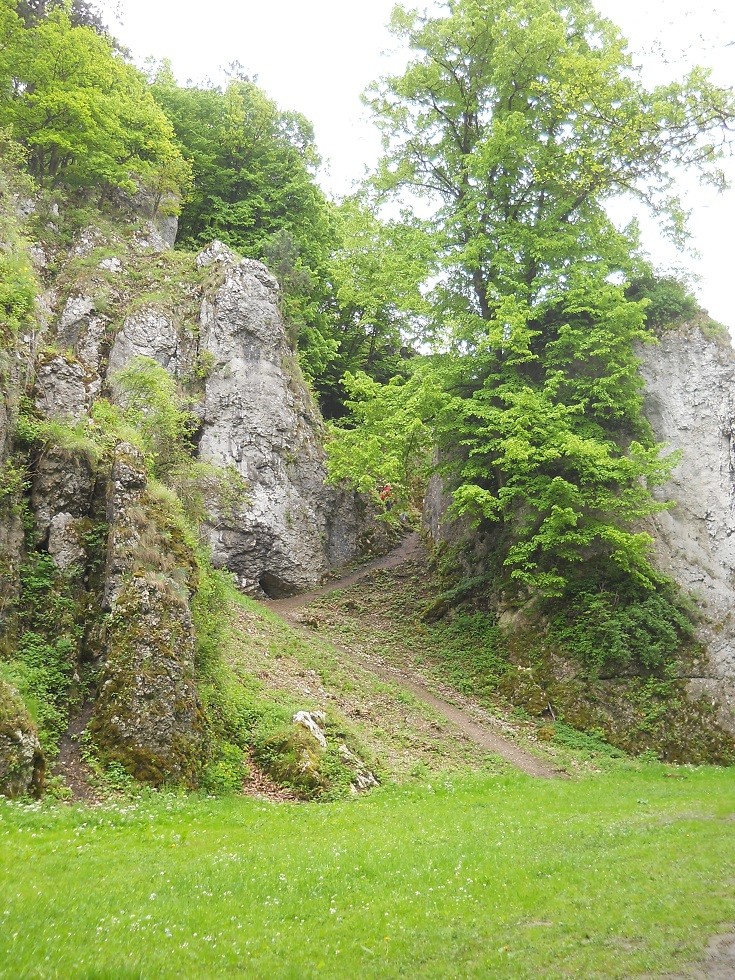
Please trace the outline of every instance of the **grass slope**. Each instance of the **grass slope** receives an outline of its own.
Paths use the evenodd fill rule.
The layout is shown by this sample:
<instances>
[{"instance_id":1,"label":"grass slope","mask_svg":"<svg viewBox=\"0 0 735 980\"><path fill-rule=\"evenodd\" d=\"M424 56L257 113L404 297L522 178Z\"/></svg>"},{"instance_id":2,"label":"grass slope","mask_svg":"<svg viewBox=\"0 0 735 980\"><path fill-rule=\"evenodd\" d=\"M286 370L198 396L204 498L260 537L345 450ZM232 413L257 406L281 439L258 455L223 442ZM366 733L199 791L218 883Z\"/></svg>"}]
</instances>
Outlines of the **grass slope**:
<instances>
[{"instance_id":1,"label":"grass slope","mask_svg":"<svg viewBox=\"0 0 735 980\"><path fill-rule=\"evenodd\" d=\"M710 934L731 916L735 894L735 781L725 769L672 769L656 764L621 763L619 769L573 781L536 781L518 774L444 776L424 786L385 787L362 799L321 805L277 805L236 797L216 799L150 794L135 801L88 809L0 802L0 977L75 977L362 976L626 977L665 973L697 957Z\"/></svg>"},{"instance_id":2,"label":"grass slope","mask_svg":"<svg viewBox=\"0 0 735 980\"><path fill-rule=\"evenodd\" d=\"M506 762L480 748L410 692L395 684L385 682L367 667L352 660L317 632L293 630L265 606L245 597L231 594L229 608L232 626L225 654L228 665L241 680L254 679L270 697L286 696L295 709L326 712L328 718L338 718L377 762L383 780L423 779L437 771L487 768L499 772L509 768Z\"/></svg>"}]
</instances>

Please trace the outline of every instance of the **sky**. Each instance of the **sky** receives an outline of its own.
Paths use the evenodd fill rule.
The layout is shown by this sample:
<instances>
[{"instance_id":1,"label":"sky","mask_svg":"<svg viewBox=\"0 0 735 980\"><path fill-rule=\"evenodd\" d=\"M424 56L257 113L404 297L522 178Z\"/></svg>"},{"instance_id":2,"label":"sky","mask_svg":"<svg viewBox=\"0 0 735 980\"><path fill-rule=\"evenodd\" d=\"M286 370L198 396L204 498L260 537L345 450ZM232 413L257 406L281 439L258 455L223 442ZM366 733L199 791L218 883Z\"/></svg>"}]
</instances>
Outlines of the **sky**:
<instances>
[{"instance_id":1,"label":"sky","mask_svg":"<svg viewBox=\"0 0 735 980\"><path fill-rule=\"evenodd\" d=\"M344 194L379 157L380 139L359 99L363 89L380 75L399 71L404 59L386 28L394 0L185 0L102 0L98 6L119 10L121 20L110 22L114 33L130 48L138 64L150 56L170 59L179 82L222 81L222 69L237 60L282 108L300 111L314 124L318 148L327 162L321 181L331 194ZM595 0L598 10L620 26L650 85L680 78L692 63L712 68L715 80L724 85L735 85L735 4L730 0L705 0L696 6L693 0ZM664 243L651 220L643 223L644 245L657 267L681 267L698 277L697 293L703 306L735 336L735 249L732 244L735 225L735 188L721 195L700 187L690 174L681 174L681 193L691 212L692 254L679 254ZM735 158L724 162L730 180L735 186ZM620 205L620 220L632 213L628 206ZM423 0L414 0L408 6L424 6Z\"/></svg>"}]
</instances>

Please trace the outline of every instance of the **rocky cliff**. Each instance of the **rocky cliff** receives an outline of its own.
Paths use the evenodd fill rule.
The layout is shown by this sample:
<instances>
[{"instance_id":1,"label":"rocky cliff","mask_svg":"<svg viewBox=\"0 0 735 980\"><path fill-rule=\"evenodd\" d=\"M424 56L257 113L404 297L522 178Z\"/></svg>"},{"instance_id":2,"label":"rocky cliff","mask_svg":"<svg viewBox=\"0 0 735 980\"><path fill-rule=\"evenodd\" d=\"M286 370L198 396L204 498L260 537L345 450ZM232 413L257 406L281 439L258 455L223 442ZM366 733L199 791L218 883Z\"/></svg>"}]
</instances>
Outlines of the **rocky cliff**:
<instances>
[{"instance_id":1,"label":"rocky cliff","mask_svg":"<svg viewBox=\"0 0 735 980\"><path fill-rule=\"evenodd\" d=\"M692 687L709 695L721 705L721 719L735 730L735 352L728 338L703 325L691 324L663 332L657 344L640 351L646 388L645 411L658 440L681 453L681 461L674 471L672 482L660 491L661 498L675 501L673 508L659 514L651 523L659 564L685 591L695 597L702 614L698 632L710 658L702 673L692 677Z\"/></svg>"},{"instance_id":2,"label":"rocky cliff","mask_svg":"<svg viewBox=\"0 0 735 980\"><path fill-rule=\"evenodd\" d=\"M195 633L190 605L198 587L199 549L206 545L216 566L232 571L240 587L256 595L286 596L316 583L333 567L355 558L371 534L372 519L359 497L326 486L322 422L285 335L277 282L260 262L239 258L218 242L196 255L169 252L173 231L131 211L124 222L104 217L70 234L60 227L63 214L35 215L42 239L29 250L44 286L33 329L19 335L4 352L4 390L0 405L0 462L5 465L1 540L3 647L18 669L18 687L38 691L56 715L42 721L44 748L54 754L65 725L65 702L84 702L93 744L104 759L119 762L138 777L155 782L171 779L193 783L208 751L206 724L195 681ZM0 673L0 783L15 794L39 784L44 759L35 729ZM149 451L143 451L134 431L127 439L126 393L116 381L128 367L160 365L162 431L149 433ZM171 456L164 420L185 422L185 462ZM197 511L198 542L182 516L187 509ZM153 409L137 404L142 428L153 418Z\"/></svg>"}]
</instances>

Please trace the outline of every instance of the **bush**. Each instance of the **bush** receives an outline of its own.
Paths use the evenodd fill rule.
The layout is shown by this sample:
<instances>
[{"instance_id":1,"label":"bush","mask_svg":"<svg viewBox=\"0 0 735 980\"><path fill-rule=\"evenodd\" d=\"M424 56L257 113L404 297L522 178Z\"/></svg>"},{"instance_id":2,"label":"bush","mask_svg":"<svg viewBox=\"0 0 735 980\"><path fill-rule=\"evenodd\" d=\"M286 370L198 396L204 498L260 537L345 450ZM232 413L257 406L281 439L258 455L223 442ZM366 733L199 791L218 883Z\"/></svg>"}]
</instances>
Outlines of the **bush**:
<instances>
[{"instance_id":1,"label":"bush","mask_svg":"<svg viewBox=\"0 0 735 980\"><path fill-rule=\"evenodd\" d=\"M648 672L661 671L676 658L683 645L693 634L692 624L683 609L673 583L662 582L650 590L621 575L618 579L605 581L594 577L573 582L552 613L550 637L595 675L607 672Z\"/></svg>"},{"instance_id":2,"label":"bush","mask_svg":"<svg viewBox=\"0 0 735 980\"><path fill-rule=\"evenodd\" d=\"M656 330L674 326L692 317L702 310L685 281L673 275L658 275L651 271L636 278L631 282L626 291L627 298L637 301L644 299L649 301L646 310L646 321L649 328Z\"/></svg>"}]
</instances>

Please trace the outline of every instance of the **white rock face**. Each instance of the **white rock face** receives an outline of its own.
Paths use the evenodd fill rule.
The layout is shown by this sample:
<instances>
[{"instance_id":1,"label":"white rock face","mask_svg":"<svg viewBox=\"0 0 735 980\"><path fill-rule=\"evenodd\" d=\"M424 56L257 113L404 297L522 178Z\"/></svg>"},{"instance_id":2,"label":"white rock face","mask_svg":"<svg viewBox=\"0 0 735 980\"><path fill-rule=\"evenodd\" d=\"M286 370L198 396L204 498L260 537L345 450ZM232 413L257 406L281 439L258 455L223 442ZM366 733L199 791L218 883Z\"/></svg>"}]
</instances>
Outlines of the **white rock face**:
<instances>
[{"instance_id":1,"label":"white rock face","mask_svg":"<svg viewBox=\"0 0 735 980\"><path fill-rule=\"evenodd\" d=\"M92 372L99 371L107 319L103 316L96 314L94 307L94 301L89 295L77 294L69 297L63 310L57 328L58 342L63 349L73 350L77 358Z\"/></svg>"},{"instance_id":2,"label":"white rock face","mask_svg":"<svg viewBox=\"0 0 735 980\"><path fill-rule=\"evenodd\" d=\"M179 345L177 329L169 316L154 309L146 309L126 318L121 331L117 334L109 356L108 372L111 373L123 367L136 356L144 356L154 359L175 374L177 366L176 360Z\"/></svg>"},{"instance_id":3,"label":"white rock face","mask_svg":"<svg viewBox=\"0 0 735 980\"><path fill-rule=\"evenodd\" d=\"M643 358L642 373L646 383L645 412L658 439L683 454L670 482L660 496L676 501L674 508L656 516L651 522L660 567L698 599L706 620L702 628L702 638L711 655L712 667L705 677L694 679L695 687L716 697L725 707L725 721L735 725L735 352L726 340L707 338L698 327L687 327L666 332L658 345L640 351Z\"/></svg>"},{"instance_id":4,"label":"white rock face","mask_svg":"<svg viewBox=\"0 0 735 980\"><path fill-rule=\"evenodd\" d=\"M352 557L358 552L354 497L350 521L338 503L338 494L324 486L325 473L321 418L300 376L294 356L287 343L278 303L278 283L260 262L238 259L225 246L216 242L197 257L199 267L220 263L225 277L221 287L203 303L201 318L201 347L211 355L213 366L206 383L199 454L204 461L236 469L247 485L247 503L227 513L220 512L210 528L210 540L216 563L234 572L242 588L275 596L292 593L316 583L328 569L334 555Z\"/></svg>"},{"instance_id":5,"label":"white rock face","mask_svg":"<svg viewBox=\"0 0 735 980\"><path fill-rule=\"evenodd\" d=\"M67 360L64 356L58 355L37 367L36 406L43 415L59 421L76 422L86 416L93 400L100 388L99 379L90 375L80 362Z\"/></svg>"},{"instance_id":6,"label":"white rock face","mask_svg":"<svg viewBox=\"0 0 735 980\"><path fill-rule=\"evenodd\" d=\"M105 292L112 290L112 301L103 307L97 295L101 283L87 280L71 291L56 316L52 341L65 355L55 355L37 368L36 405L45 416L66 421L83 420L96 396L109 394L110 376L139 356L152 358L190 387L196 378L192 410L202 422L196 445L200 460L232 471L246 492L210 496L212 519L206 529L216 564L233 572L242 588L259 595L287 595L316 584L331 567L351 561L369 542L362 535L374 524L364 502L355 494L326 487L322 419L301 376L294 353L287 341L277 281L260 262L239 258L220 242L215 242L196 257L197 269L212 268L204 283L181 281L181 290L201 291L200 313L187 313L188 320L155 300L136 308L135 283L127 280L131 254L142 247L137 239L128 249L119 241L119 256L102 259L103 271L115 272L115 283L103 282ZM73 508L52 507L41 523L56 557L65 567L77 561L71 522L57 515L77 516ZM110 248L94 229L85 229L73 254L87 254L96 247ZM117 310L130 310L117 321Z\"/></svg>"},{"instance_id":7,"label":"white rock face","mask_svg":"<svg viewBox=\"0 0 735 980\"><path fill-rule=\"evenodd\" d=\"M326 720L326 713L319 711L310 712L304 711L299 711L293 717L293 722L301 726L311 733L315 739L322 748L326 749L327 743L325 735L321 726L325 724Z\"/></svg>"}]
</instances>

